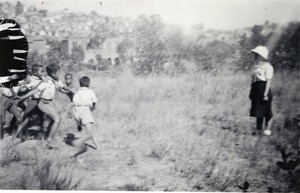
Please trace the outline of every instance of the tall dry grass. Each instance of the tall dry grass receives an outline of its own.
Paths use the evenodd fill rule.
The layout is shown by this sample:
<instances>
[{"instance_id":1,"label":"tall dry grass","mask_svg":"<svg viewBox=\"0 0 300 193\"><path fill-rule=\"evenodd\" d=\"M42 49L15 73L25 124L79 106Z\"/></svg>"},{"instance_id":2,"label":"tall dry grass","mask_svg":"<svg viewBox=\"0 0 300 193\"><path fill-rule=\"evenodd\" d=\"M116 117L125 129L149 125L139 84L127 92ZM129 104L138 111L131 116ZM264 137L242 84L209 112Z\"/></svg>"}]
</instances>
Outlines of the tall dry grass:
<instances>
[{"instance_id":1,"label":"tall dry grass","mask_svg":"<svg viewBox=\"0 0 300 193\"><path fill-rule=\"evenodd\" d=\"M287 173L279 168L275 163L281 159L279 149L287 149L297 157L299 148L299 126L295 121L299 115L299 74L290 72L276 72L272 85L274 96L273 108L274 114L274 122L271 136L253 135L255 131L255 119L249 117L250 101L248 97L250 89L250 75L243 73L232 73L213 75L207 73L187 74L175 77L163 75L144 78L133 76L130 72L117 73L85 71L75 75L75 80L84 75L88 75L91 79L91 87L96 93L98 100L98 109L94 115L96 121L97 135L98 141L110 141L117 147L124 146L131 149L133 162L137 162L136 154L145 159L155 159L159 161L165 161L173 164L174 175L178 175L185 179L191 190L214 191L238 191L237 185L249 180L250 184L249 191L266 191L268 185L278 191L293 191L286 179ZM70 131L74 126L71 119L64 119L65 123L62 127L64 132ZM131 181L126 189L150 189L143 184L143 188L136 187Z\"/></svg>"}]
</instances>

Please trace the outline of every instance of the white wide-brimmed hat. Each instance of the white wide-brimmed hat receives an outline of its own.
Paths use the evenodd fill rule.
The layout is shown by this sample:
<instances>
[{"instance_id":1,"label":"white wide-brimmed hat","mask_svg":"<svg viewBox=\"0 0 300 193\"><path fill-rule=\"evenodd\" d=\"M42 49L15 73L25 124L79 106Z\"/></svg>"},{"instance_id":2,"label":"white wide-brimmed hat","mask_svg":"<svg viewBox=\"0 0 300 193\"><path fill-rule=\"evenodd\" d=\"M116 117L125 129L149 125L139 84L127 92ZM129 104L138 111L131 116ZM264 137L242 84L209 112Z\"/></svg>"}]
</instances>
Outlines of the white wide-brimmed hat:
<instances>
[{"instance_id":1,"label":"white wide-brimmed hat","mask_svg":"<svg viewBox=\"0 0 300 193\"><path fill-rule=\"evenodd\" d=\"M250 51L256 53L263 57L263 58L267 60L268 58L269 53L268 49L264 46L258 46L256 47Z\"/></svg>"}]
</instances>

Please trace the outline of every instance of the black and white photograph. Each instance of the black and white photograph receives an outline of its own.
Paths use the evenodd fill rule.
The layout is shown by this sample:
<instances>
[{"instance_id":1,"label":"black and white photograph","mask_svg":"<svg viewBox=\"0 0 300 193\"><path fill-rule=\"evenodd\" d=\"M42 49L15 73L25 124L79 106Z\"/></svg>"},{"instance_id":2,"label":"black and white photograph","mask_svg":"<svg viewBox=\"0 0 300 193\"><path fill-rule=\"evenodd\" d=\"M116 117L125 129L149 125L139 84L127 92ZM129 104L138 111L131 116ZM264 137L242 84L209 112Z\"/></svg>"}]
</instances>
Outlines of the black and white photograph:
<instances>
[{"instance_id":1,"label":"black and white photograph","mask_svg":"<svg viewBox=\"0 0 300 193\"><path fill-rule=\"evenodd\" d=\"M211 192L272 192L298 193L300 188L300 0L0 0L0 191L31 190L84 191Z\"/></svg>"}]
</instances>

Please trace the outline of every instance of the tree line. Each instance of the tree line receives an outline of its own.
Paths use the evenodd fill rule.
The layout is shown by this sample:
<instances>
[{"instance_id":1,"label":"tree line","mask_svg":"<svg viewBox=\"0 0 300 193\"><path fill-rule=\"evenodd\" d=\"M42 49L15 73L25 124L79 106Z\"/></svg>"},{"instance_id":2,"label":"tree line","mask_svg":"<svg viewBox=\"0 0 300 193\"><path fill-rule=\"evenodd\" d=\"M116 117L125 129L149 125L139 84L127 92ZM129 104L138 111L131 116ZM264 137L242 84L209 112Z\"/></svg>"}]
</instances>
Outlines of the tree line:
<instances>
[{"instance_id":1,"label":"tree line","mask_svg":"<svg viewBox=\"0 0 300 193\"><path fill-rule=\"evenodd\" d=\"M248 29L251 35L235 34L231 31L231 35L235 36L235 41L228 41L221 38L210 38L208 42L205 33L223 33L216 31L195 31L191 34L185 34L182 28L165 24L160 17L155 15L150 17L143 15L136 18L133 22L133 27L131 32L125 35L124 39L118 46L116 52L119 54L118 63L122 65L130 63L131 70L137 75L144 75L165 73L176 74L184 73L189 70L191 63L195 72L200 71L217 71L225 68L234 71L247 71L251 65L248 65L253 61L252 54L248 51L259 45L266 45L270 50L270 61L275 68L286 70L299 70L299 50L300 22L292 22L282 25L267 22L263 25L256 25ZM66 54L62 43L57 41L47 41L50 46L46 54L42 56L37 53L33 53L29 54L28 62L32 64L35 60L50 63L60 63L69 69L76 71L80 70L86 66L83 63L85 56L85 49L99 49L105 39L97 37L90 37L90 41L85 48L79 46L74 48L70 55ZM106 70L109 64L102 59L100 54L95 55L97 65L102 65L101 70Z\"/></svg>"}]
</instances>

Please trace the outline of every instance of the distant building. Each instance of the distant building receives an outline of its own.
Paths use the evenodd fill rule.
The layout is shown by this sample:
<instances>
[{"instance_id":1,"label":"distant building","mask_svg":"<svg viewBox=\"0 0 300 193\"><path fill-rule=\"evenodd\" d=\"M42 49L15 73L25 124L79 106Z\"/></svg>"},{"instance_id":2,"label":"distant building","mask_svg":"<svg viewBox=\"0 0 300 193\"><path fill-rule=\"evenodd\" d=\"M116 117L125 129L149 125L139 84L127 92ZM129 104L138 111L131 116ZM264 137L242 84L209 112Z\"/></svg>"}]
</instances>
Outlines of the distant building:
<instances>
[{"instance_id":1,"label":"distant building","mask_svg":"<svg viewBox=\"0 0 300 193\"><path fill-rule=\"evenodd\" d=\"M102 48L91 50L87 50L87 45L90 39L89 38L79 37L70 37L61 41L65 50L69 55L73 53L72 52L73 48L77 46L81 46L83 49L85 53L85 62L92 60L96 61L95 55L100 54L103 59L112 62L110 63L115 66L116 60L118 64L119 58L117 51L117 48L119 44L125 38L121 37L111 37L105 38L105 39L101 47Z\"/></svg>"},{"instance_id":2,"label":"distant building","mask_svg":"<svg viewBox=\"0 0 300 193\"><path fill-rule=\"evenodd\" d=\"M65 44L67 48L66 48L68 52L68 54L71 54L73 49L77 46L81 46L83 49L84 50L85 50L89 40L88 38L80 37L71 37L67 39L62 41L64 44L65 42Z\"/></svg>"},{"instance_id":3,"label":"distant building","mask_svg":"<svg viewBox=\"0 0 300 193\"><path fill-rule=\"evenodd\" d=\"M110 38L106 38L104 42L103 41L102 49L100 51L100 55L101 55L103 59L110 59L113 66L115 63L115 59L119 57L117 53L117 48L119 44L124 38L122 37L112 37Z\"/></svg>"},{"instance_id":4,"label":"distant building","mask_svg":"<svg viewBox=\"0 0 300 193\"><path fill-rule=\"evenodd\" d=\"M40 38L38 37L36 38L27 38L28 40L29 47L29 51L37 51L41 53L45 53L47 50L47 44L45 39L41 37Z\"/></svg>"}]
</instances>

